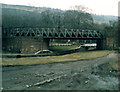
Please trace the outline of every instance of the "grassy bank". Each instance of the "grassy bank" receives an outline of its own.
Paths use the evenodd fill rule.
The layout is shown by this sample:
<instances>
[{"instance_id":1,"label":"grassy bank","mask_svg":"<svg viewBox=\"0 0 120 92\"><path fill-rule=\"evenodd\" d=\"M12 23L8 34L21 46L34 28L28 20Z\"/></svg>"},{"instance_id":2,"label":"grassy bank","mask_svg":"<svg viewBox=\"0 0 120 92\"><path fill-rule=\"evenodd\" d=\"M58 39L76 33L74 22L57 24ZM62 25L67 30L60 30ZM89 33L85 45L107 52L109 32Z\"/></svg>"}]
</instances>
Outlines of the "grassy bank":
<instances>
[{"instance_id":1,"label":"grassy bank","mask_svg":"<svg viewBox=\"0 0 120 92\"><path fill-rule=\"evenodd\" d=\"M77 45L74 45L70 46L50 46L49 49L54 51L57 52L61 52L69 50L78 48L78 46Z\"/></svg>"},{"instance_id":2,"label":"grassy bank","mask_svg":"<svg viewBox=\"0 0 120 92\"><path fill-rule=\"evenodd\" d=\"M59 52L68 51L69 50L78 48L78 45L73 45L71 46L50 46L49 49L55 52ZM12 52L2 51L2 55L34 55L32 54L22 54L13 52L12 54ZM46 53L42 53L42 55L46 55ZM51 53L47 53L47 55L49 54Z\"/></svg>"},{"instance_id":3,"label":"grassy bank","mask_svg":"<svg viewBox=\"0 0 120 92\"><path fill-rule=\"evenodd\" d=\"M71 61L75 61L83 59L88 59L95 58L107 55L108 54L113 52L114 51L110 51L104 50L106 51L93 51L83 52L79 52L71 54L64 55L58 56L54 56L40 57L31 57L27 58L29 57L25 58L3 58L2 63L2 65L25 65L38 64L45 63L60 62Z\"/></svg>"},{"instance_id":4,"label":"grassy bank","mask_svg":"<svg viewBox=\"0 0 120 92\"><path fill-rule=\"evenodd\" d=\"M119 61L118 63L119 60L111 62L109 64L113 70L119 70Z\"/></svg>"}]
</instances>

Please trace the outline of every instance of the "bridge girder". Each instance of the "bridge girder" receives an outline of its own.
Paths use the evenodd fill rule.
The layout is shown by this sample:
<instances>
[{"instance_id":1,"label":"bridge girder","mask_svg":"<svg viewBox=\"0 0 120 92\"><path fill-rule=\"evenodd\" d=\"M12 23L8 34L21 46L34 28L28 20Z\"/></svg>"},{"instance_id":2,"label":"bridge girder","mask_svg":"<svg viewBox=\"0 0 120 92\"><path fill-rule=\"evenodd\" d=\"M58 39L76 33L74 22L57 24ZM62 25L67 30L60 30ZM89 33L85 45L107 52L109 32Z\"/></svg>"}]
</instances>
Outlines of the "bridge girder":
<instances>
[{"instance_id":1,"label":"bridge girder","mask_svg":"<svg viewBox=\"0 0 120 92\"><path fill-rule=\"evenodd\" d=\"M93 30L89 30L73 29L59 29L59 30L55 28L14 28L10 29L3 29L3 37L9 37L7 38L12 37L31 37L40 38L38 37L45 38L75 38L90 39L100 39L104 37L102 33L99 31Z\"/></svg>"}]
</instances>

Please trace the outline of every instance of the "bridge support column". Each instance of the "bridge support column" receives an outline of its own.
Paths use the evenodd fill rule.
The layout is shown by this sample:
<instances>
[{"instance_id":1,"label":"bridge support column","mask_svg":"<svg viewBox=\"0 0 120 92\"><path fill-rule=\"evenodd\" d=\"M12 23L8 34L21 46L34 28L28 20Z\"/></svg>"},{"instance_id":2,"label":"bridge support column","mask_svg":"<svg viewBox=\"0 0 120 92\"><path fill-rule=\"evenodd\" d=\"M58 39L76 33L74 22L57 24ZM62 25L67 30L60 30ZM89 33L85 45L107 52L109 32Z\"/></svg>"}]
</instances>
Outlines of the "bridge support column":
<instances>
[{"instance_id":1,"label":"bridge support column","mask_svg":"<svg viewBox=\"0 0 120 92\"><path fill-rule=\"evenodd\" d=\"M106 40L106 49L111 50L119 48L118 47L118 41L117 37L107 37Z\"/></svg>"},{"instance_id":2,"label":"bridge support column","mask_svg":"<svg viewBox=\"0 0 120 92\"><path fill-rule=\"evenodd\" d=\"M37 38L22 38L22 44L21 53L32 53L33 54L41 50L48 50L49 48L49 39Z\"/></svg>"},{"instance_id":3,"label":"bridge support column","mask_svg":"<svg viewBox=\"0 0 120 92\"><path fill-rule=\"evenodd\" d=\"M44 50L48 50L49 48L49 39L37 38L22 37L18 37L14 38L3 38L3 44L2 48L3 46L3 51L7 51L16 53L20 53L33 54L37 52L37 51Z\"/></svg>"},{"instance_id":4,"label":"bridge support column","mask_svg":"<svg viewBox=\"0 0 120 92\"><path fill-rule=\"evenodd\" d=\"M118 41L119 35L118 30L119 32L119 30L112 27L111 28L107 28L105 31L105 35L106 39L105 38L106 42L106 49L109 50L117 50L119 46L118 43L120 42Z\"/></svg>"},{"instance_id":5,"label":"bridge support column","mask_svg":"<svg viewBox=\"0 0 120 92\"><path fill-rule=\"evenodd\" d=\"M21 51L22 44L21 40L22 39L18 37L16 38L2 38L2 50L8 52L16 53L20 53Z\"/></svg>"},{"instance_id":6,"label":"bridge support column","mask_svg":"<svg viewBox=\"0 0 120 92\"><path fill-rule=\"evenodd\" d=\"M102 50L106 49L106 40L104 39L98 39L97 42L97 50Z\"/></svg>"}]
</instances>

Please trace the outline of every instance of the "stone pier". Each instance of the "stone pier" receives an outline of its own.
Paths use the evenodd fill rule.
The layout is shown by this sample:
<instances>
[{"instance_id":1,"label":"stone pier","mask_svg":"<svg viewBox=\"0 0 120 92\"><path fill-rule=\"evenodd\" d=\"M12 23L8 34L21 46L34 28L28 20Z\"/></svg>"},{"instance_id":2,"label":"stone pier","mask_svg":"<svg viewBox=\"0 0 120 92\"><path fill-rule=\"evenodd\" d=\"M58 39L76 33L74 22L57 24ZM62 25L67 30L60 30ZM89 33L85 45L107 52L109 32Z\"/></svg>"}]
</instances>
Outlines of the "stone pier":
<instances>
[{"instance_id":1,"label":"stone pier","mask_svg":"<svg viewBox=\"0 0 120 92\"><path fill-rule=\"evenodd\" d=\"M97 50L105 50L106 48L106 39L105 38L103 39L98 39L97 42Z\"/></svg>"},{"instance_id":2,"label":"stone pier","mask_svg":"<svg viewBox=\"0 0 120 92\"><path fill-rule=\"evenodd\" d=\"M49 46L49 39L38 38L26 37L16 37L14 38L3 38L3 42L2 46L4 51L7 51L15 53L24 53L33 54L40 50L48 50Z\"/></svg>"}]
</instances>

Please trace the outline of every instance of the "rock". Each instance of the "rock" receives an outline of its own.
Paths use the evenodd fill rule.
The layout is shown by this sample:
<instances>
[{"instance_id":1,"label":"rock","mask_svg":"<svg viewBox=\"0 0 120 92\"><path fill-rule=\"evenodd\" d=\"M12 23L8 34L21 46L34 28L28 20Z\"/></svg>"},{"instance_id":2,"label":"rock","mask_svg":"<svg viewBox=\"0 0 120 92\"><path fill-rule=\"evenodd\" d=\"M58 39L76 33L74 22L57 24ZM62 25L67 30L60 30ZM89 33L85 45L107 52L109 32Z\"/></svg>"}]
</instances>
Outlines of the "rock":
<instances>
[{"instance_id":1,"label":"rock","mask_svg":"<svg viewBox=\"0 0 120 92\"><path fill-rule=\"evenodd\" d=\"M89 80L87 80L86 82L85 80L85 84L87 84Z\"/></svg>"},{"instance_id":2,"label":"rock","mask_svg":"<svg viewBox=\"0 0 120 92\"><path fill-rule=\"evenodd\" d=\"M26 85L27 89L29 86L30 85Z\"/></svg>"},{"instance_id":3,"label":"rock","mask_svg":"<svg viewBox=\"0 0 120 92\"><path fill-rule=\"evenodd\" d=\"M73 76L77 75L79 73L74 73Z\"/></svg>"}]
</instances>

